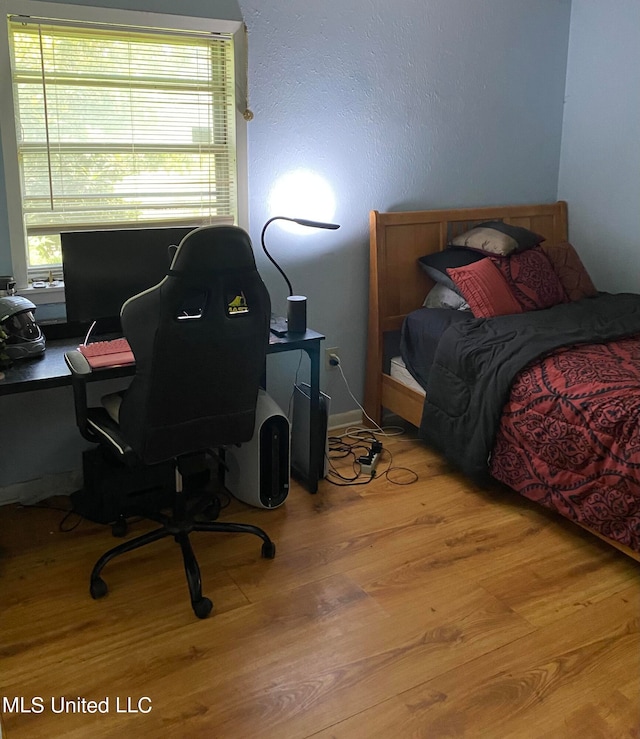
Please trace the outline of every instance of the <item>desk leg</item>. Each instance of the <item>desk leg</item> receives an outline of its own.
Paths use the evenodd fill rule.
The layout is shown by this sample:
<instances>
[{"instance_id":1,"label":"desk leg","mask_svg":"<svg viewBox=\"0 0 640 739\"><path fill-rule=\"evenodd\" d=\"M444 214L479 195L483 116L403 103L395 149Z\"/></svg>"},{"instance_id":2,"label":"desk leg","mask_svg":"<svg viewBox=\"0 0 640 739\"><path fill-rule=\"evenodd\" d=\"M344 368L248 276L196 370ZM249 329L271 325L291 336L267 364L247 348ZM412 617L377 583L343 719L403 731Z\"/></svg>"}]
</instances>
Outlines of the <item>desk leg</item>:
<instances>
[{"instance_id":1,"label":"desk leg","mask_svg":"<svg viewBox=\"0 0 640 739\"><path fill-rule=\"evenodd\" d=\"M324 448L322 446L320 427L320 341L315 341L304 347L310 359L310 418L309 449L309 474L307 482L307 486L310 493L317 493L320 470L323 463Z\"/></svg>"}]
</instances>

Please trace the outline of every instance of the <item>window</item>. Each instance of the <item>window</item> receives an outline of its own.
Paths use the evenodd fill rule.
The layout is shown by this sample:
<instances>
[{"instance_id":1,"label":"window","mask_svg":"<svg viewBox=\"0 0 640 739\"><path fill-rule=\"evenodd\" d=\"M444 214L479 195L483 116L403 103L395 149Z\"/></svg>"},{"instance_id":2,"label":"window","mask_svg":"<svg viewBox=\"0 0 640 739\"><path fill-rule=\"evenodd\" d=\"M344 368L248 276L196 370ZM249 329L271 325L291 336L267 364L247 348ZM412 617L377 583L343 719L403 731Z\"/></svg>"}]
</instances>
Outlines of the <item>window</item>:
<instances>
[{"instance_id":1,"label":"window","mask_svg":"<svg viewBox=\"0 0 640 739\"><path fill-rule=\"evenodd\" d=\"M238 222L234 45L233 34L172 31L127 26L13 16L9 18L9 47L15 123L15 145L20 186L22 246L29 275L47 273L61 264L59 231L138 225L151 226Z\"/></svg>"}]
</instances>

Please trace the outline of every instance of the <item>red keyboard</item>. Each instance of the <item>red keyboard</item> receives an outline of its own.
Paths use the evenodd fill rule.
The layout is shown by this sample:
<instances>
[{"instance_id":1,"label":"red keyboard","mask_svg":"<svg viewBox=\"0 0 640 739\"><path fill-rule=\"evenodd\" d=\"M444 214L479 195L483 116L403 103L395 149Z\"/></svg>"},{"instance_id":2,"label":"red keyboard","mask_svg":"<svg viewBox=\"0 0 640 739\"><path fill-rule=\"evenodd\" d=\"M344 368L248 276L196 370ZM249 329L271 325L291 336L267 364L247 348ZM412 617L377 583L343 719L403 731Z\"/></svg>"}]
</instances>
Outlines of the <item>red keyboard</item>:
<instances>
[{"instance_id":1,"label":"red keyboard","mask_svg":"<svg viewBox=\"0 0 640 739\"><path fill-rule=\"evenodd\" d=\"M125 338L118 338L110 341L99 341L84 345L80 345L78 349L85 357L92 368L109 367L135 363L135 359L128 342Z\"/></svg>"}]
</instances>

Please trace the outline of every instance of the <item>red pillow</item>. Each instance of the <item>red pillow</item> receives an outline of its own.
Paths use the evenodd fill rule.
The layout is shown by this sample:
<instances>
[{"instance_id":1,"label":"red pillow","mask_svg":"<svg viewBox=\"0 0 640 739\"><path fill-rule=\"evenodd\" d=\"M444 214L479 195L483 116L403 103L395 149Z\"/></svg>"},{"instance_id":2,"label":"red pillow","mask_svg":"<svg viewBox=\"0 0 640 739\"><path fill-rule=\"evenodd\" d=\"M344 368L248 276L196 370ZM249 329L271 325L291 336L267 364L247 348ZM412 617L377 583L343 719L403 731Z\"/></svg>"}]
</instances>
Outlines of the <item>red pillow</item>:
<instances>
[{"instance_id":1,"label":"red pillow","mask_svg":"<svg viewBox=\"0 0 640 739\"><path fill-rule=\"evenodd\" d=\"M578 300L596 295L597 291L591 278L574 248L569 242L562 242L558 244L549 244L545 243L542 247L549 258L561 282L570 301Z\"/></svg>"},{"instance_id":2,"label":"red pillow","mask_svg":"<svg viewBox=\"0 0 640 739\"><path fill-rule=\"evenodd\" d=\"M548 308L561 303L569 302L567 295L559 278L549 258L540 246L535 246L525 251L514 253L506 257L489 257L505 278L513 295L524 312Z\"/></svg>"},{"instance_id":3,"label":"red pillow","mask_svg":"<svg viewBox=\"0 0 640 739\"><path fill-rule=\"evenodd\" d=\"M512 293L504 277L491 259L485 258L473 263L462 267L446 269L448 274L467 301L475 317L486 318L501 315L521 313L522 308Z\"/></svg>"}]
</instances>

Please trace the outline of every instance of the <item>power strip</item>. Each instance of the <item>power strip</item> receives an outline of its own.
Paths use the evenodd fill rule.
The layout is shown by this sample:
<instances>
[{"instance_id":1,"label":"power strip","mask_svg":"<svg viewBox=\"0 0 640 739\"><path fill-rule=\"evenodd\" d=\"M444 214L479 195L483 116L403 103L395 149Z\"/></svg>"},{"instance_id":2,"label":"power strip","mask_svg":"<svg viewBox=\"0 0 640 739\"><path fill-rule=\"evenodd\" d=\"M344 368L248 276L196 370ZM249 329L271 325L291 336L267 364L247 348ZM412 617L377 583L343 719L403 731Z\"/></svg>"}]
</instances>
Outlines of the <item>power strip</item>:
<instances>
[{"instance_id":1,"label":"power strip","mask_svg":"<svg viewBox=\"0 0 640 739\"><path fill-rule=\"evenodd\" d=\"M377 441L374 441L367 455L359 457L357 461L360 465L360 470L362 474L374 476L381 455L383 450L382 443Z\"/></svg>"},{"instance_id":2,"label":"power strip","mask_svg":"<svg viewBox=\"0 0 640 739\"><path fill-rule=\"evenodd\" d=\"M365 462L360 461L361 473L363 474L367 474L371 476L374 476L381 454L379 453L375 453L370 457L365 458L363 457L359 458L369 460Z\"/></svg>"}]
</instances>

